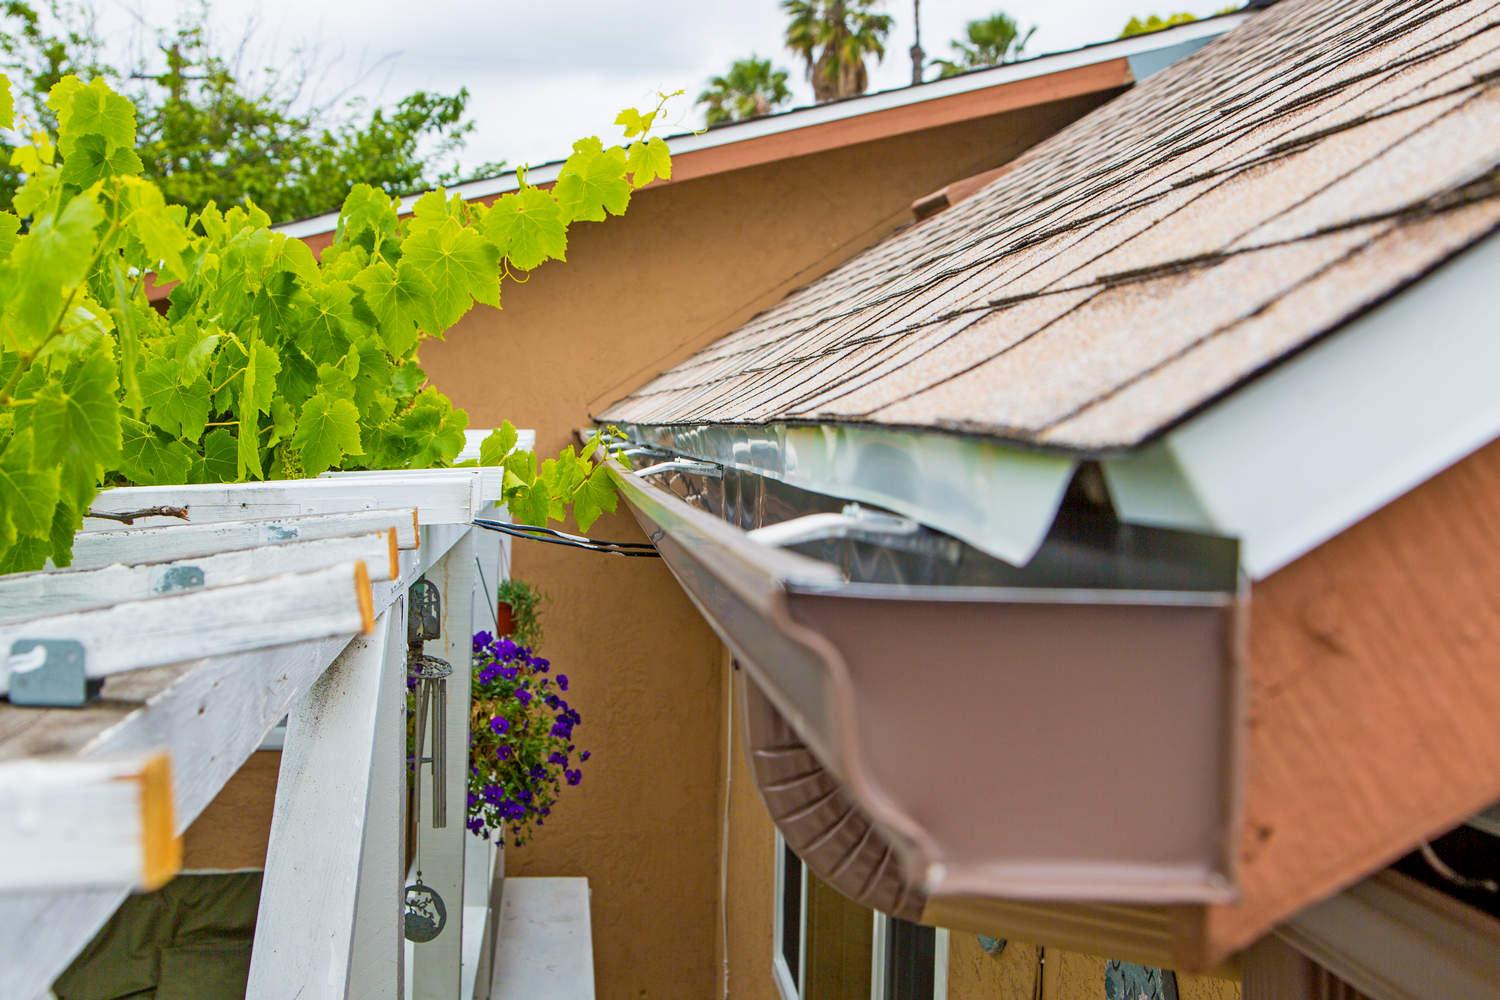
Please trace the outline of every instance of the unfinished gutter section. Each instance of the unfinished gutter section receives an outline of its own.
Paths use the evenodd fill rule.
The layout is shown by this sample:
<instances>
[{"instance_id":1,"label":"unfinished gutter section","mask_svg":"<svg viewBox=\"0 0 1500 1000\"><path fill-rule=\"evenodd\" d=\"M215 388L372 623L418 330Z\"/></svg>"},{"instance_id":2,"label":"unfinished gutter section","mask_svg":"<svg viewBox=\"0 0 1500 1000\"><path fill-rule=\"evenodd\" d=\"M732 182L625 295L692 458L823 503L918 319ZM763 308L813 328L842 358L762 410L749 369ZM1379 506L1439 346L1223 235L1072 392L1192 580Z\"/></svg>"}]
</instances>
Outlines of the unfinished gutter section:
<instances>
[{"instance_id":1,"label":"unfinished gutter section","mask_svg":"<svg viewBox=\"0 0 1500 1000\"><path fill-rule=\"evenodd\" d=\"M1233 899L1242 701L1238 548L1231 539L1119 523L1106 508L1090 502L1087 478L1071 478L1033 557L1022 566L1003 562L963 540L889 514L863 519L838 499L739 468L719 466L711 473L679 466L643 477L611 465L622 494L691 598L733 652L747 680L745 733L762 795L788 840L821 877L865 905L939 922L943 914L1014 911L1013 899L1153 904L1219 902ZM810 517L848 530L804 530Z\"/></svg>"}]
</instances>

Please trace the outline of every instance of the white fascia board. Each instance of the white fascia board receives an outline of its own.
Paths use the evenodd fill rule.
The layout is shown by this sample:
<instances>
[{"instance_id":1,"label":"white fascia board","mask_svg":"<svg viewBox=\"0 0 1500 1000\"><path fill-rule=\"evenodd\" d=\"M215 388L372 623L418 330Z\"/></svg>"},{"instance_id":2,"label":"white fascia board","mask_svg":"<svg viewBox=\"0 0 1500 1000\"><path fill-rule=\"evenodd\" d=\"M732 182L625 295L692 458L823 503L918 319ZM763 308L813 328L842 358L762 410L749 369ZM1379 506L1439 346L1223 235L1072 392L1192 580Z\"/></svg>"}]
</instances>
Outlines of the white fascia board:
<instances>
[{"instance_id":1,"label":"white fascia board","mask_svg":"<svg viewBox=\"0 0 1500 1000\"><path fill-rule=\"evenodd\" d=\"M1492 235L1377 307L1205 410L1142 452L1103 462L1114 501L1123 520L1209 530L1240 538L1243 565L1253 580L1266 578L1500 435L1500 394L1494 385L1500 357L1493 302L1494 275L1500 272L1500 236Z\"/></svg>"},{"instance_id":2,"label":"white fascia board","mask_svg":"<svg viewBox=\"0 0 1500 1000\"><path fill-rule=\"evenodd\" d=\"M1239 13L1205 19L1142 35L1094 44L1058 53L1043 55L953 77L792 110L721 127L666 137L672 155L713 148L900 107L909 106L1121 58L1135 57L1198 39L1215 37L1239 26L1252 15ZM446 190L472 200L517 190L517 175L513 172L456 185ZM299 239L334 231L338 221L337 211L275 227L276 231ZM564 161L558 160L525 169L526 179L531 185L555 182ZM399 212L409 213L420 194L401 198Z\"/></svg>"}]
</instances>

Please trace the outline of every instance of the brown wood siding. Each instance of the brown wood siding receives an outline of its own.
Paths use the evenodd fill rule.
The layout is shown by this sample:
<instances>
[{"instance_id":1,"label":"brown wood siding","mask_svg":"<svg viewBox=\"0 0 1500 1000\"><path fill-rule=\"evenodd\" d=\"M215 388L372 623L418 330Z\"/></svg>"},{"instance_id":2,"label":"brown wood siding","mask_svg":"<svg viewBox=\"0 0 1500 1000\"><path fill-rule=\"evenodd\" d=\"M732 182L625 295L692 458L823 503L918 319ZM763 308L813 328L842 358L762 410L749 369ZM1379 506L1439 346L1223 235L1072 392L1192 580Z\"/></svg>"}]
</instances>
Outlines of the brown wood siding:
<instances>
[{"instance_id":1,"label":"brown wood siding","mask_svg":"<svg viewBox=\"0 0 1500 1000\"><path fill-rule=\"evenodd\" d=\"M1500 797L1500 450L1497 440L1254 587L1251 617L1251 687L1241 903L1208 908L1203 917L1205 954L1190 959L1213 961L1247 945L1286 916L1341 889Z\"/></svg>"}]
</instances>

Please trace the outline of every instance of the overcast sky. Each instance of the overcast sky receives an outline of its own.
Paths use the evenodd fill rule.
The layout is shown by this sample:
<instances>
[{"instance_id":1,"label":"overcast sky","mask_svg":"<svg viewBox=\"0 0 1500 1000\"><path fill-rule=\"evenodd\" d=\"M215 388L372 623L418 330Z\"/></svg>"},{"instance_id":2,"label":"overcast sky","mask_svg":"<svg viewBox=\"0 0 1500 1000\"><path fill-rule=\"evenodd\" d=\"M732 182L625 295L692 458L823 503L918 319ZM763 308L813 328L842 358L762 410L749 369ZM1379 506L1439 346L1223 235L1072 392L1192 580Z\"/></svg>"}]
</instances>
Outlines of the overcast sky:
<instances>
[{"instance_id":1,"label":"overcast sky","mask_svg":"<svg viewBox=\"0 0 1500 1000\"><path fill-rule=\"evenodd\" d=\"M777 0L652 0L640 4L611 0L430 0L426 2L365 0L212 0L213 29L223 44L235 44L254 18L258 64L288 65L299 48L319 53L325 91L349 88L370 100L389 103L418 88L448 93L467 86L472 95L469 109L477 127L463 158L465 162L540 163L566 155L574 139L591 133L617 139L613 118L621 107L654 105L657 90L687 90L670 107L674 132L698 127L703 119L692 103L710 76L724 71L733 59L755 53L790 71L797 104L811 103L811 89L781 42L786 20ZM922 42L930 57L944 57L966 22L1004 9L1024 25L1038 26L1026 53L1041 54L1114 38L1130 16L1186 10L1201 16L1224 7L1227 2L1180 2L1156 10L1148 0L1010 0L1003 9L983 0L921 0ZM913 21L911 0L887 0L884 9L896 17L885 62L872 70L872 92L909 84ZM183 4L178 0L94 0L103 31L125 38L135 24L170 26Z\"/></svg>"}]
</instances>

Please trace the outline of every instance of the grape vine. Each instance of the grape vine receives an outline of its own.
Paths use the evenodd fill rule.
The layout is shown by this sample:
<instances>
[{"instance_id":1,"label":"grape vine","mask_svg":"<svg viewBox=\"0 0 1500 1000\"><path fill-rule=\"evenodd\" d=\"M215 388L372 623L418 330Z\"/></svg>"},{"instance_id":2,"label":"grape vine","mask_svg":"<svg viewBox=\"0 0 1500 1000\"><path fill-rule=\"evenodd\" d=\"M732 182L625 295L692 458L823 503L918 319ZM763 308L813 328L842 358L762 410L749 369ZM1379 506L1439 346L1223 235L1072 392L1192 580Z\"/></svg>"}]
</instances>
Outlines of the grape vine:
<instances>
[{"instance_id":1,"label":"grape vine","mask_svg":"<svg viewBox=\"0 0 1500 1000\"><path fill-rule=\"evenodd\" d=\"M0 573L69 564L73 535L100 487L313 477L329 469L403 469L449 466L463 446L467 415L428 382L416 359L422 339L442 336L477 303L500 306L503 279L565 257L569 226L624 213L634 190L672 170L667 146L649 131L662 110L621 112L626 144L607 147L597 137L578 141L550 190L525 183L488 206L439 189L422 196L402 219L397 200L367 185L355 185L342 205L334 241L318 259L303 242L270 230L268 216L252 205L189 210L166 203L158 187L139 177L134 107L102 81L67 77L50 90L47 104L57 115L57 136L31 130L10 156L26 178L15 199L16 212L0 216ZM539 526L572 513L583 530L616 504L612 483L588 458L607 438L544 460L517 447L517 432L507 421L483 442L480 463L504 466L504 496L514 519ZM9 81L0 74L0 128L16 129ZM147 292L170 286L164 310L154 307Z\"/></svg>"}]
</instances>

